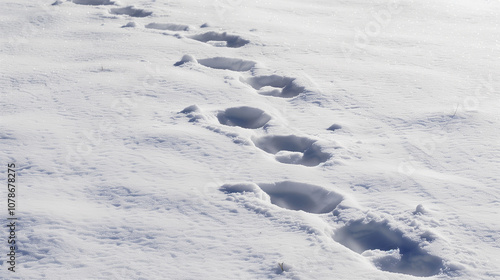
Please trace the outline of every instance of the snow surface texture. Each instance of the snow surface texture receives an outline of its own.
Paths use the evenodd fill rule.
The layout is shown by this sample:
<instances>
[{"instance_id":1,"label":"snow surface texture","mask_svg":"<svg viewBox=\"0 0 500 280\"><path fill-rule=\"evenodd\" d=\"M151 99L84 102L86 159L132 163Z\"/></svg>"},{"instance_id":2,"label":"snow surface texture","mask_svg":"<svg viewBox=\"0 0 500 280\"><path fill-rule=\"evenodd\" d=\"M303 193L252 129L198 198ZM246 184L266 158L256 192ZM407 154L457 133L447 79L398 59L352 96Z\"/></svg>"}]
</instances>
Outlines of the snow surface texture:
<instances>
[{"instance_id":1,"label":"snow surface texture","mask_svg":"<svg viewBox=\"0 0 500 280\"><path fill-rule=\"evenodd\" d=\"M500 97L499 1L441 0L353 1L299 0L247 1L210 0L114 1L103 0L39 1L22 2L7 0L2 3L0 152L3 165L14 161L18 167L18 243L16 273L7 272L6 257L0 257L1 279L411 279L498 279L500 275L500 190L498 186L500 165ZM7 227L2 225L0 256L7 256ZM0 218L6 222L6 188L0 192Z\"/></svg>"}]
</instances>

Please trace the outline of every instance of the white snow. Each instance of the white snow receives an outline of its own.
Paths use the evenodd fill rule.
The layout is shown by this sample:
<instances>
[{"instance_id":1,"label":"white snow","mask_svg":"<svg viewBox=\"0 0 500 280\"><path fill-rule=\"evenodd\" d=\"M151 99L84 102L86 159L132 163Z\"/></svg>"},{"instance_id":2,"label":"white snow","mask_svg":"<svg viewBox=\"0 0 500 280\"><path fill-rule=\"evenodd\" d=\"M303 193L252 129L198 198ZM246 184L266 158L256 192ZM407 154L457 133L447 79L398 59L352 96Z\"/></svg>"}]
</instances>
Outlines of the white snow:
<instances>
[{"instance_id":1,"label":"white snow","mask_svg":"<svg viewBox=\"0 0 500 280\"><path fill-rule=\"evenodd\" d=\"M17 207L18 213L16 273L7 270L7 189L0 191L2 230L0 241L0 279L418 279L495 279L500 277L500 139L500 51L499 38L500 0L381 0L377 1L277 0L272 1L188 0L135 1L126 0L14 1L2 1L0 69L0 156L3 166L16 162L18 179ZM5 187L6 168L0 174Z\"/></svg>"}]
</instances>

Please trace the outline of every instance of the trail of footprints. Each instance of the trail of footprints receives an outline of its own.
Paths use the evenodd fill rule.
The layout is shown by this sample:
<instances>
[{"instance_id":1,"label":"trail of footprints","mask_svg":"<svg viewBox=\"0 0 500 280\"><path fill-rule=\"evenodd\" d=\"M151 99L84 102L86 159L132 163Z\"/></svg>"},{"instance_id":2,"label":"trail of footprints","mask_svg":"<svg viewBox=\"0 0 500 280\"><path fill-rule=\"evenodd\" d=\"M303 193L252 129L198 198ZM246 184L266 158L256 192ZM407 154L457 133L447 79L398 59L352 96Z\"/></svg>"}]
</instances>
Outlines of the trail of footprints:
<instances>
[{"instance_id":1,"label":"trail of footprints","mask_svg":"<svg viewBox=\"0 0 500 280\"><path fill-rule=\"evenodd\" d=\"M439 257L428 254L425 250L421 249L419 243L404 236L402 231L390 227L387 221L374 221L352 220L336 231L332 239L355 252L370 258L376 267L384 271L423 277L437 275L445 269L443 260ZM312 214L326 214L339 213L344 207L338 207L345 198L340 194L316 185L290 181L257 184L253 183L228 184L221 186L220 190L229 195L238 197L247 196L250 192L266 202L287 210L302 211ZM307 137L292 135L266 135L258 137L253 137L252 141L256 147L268 153L273 154L278 162L288 164L297 164L309 167L317 166L327 161L332 157L329 153L323 152L317 140ZM270 116L260 109L246 106L229 108L215 114L220 124L230 126L236 126L247 129L256 129L263 128L271 120ZM259 92L263 95L286 98L292 98L305 91L305 87L295 84L293 78L272 75L270 76L259 76L241 80L256 90L266 87L274 87L272 94ZM198 62L204 66L212 68L236 71L249 71L255 63L245 65L242 60L226 58L212 58L208 64ZM192 113L200 110L195 104L180 112L188 115L191 121L197 121L200 116ZM185 55L175 66L180 66L189 62L198 63L193 57ZM341 125L333 124L326 130L334 131L342 129Z\"/></svg>"},{"instance_id":2,"label":"trail of footprints","mask_svg":"<svg viewBox=\"0 0 500 280\"><path fill-rule=\"evenodd\" d=\"M251 42L241 37L241 36L229 34L226 32L209 31L204 33L186 36L189 38L201 42L221 47L237 48L242 47ZM115 15L124 15L139 18L151 16L153 12L131 6L110 8L108 13ZM169 23L159 23L153 22L144 26L144 28L168 31L188 31L192 29L190 26L181 24ZM93 6L115 6L116 2L109 0L70 0L75 4ZM130 22L122 27L135 27L138 25L134 22ZM62 1L58 0L51 5L58 5L62 4ZM208 27L208 24L204 24L199 27L204 28Z\"/></svg>"},{"instance_id":3,"label":"trail of footprints","mask_svg":"<svg viewBox=\"0 0 500 280\"><path fill-rule=\"evenodd\" d=\"M386 271L417 276L430 276L440 274L445 268L442 259L429 254L420 248L419 243L404 236L402 231L390 227L387 221L375 221L351 220L335 232L332 239L353 251L370 258L377 268ZM300 211L316 215L336 215L348 206L339 207L344 200L344 196L338 193L319 186L291 181L270 183L251 183L229 184L221 186L220 190L228 195L242 197L252 194L262 200L285 210ZM274 156L278 163L301 165L307 167L313 167L323 164L331 158L331 154L324 152L316 139L304 136L288 135L264 135L252 137L251 142L259 149ZM294 98L305 92L306 88L291 77L275 75L253 76L247 78L241 77L240 81L246 84L262 96L285 98ZM220 125L250 129L261 129L267 126L272 117L261 109L247 106L225 108L214 114ZM197 59L190 55L185 55L173 65L196 64L213 69L246 72L252 70L258 63L237 58L219 57ZM251 43L240 36L221 32L209 31L203 33L185 36L187 38L218 47L239 48ZM109 14L134 17L150 17L153 12L131 6L109 8ZM143 26L147 29L177 32L188 32L194 28L183 24L153 22ZM196 105L192 105L179 112L189 118L189 122L197 122L204 119L201 109ZM74 4L94 6L116 6L115 2L108 0L71 0ZM327 129L331 131L342 129L341 125L333 124ZM136 22L130 22L122 27L137 27ZM52 5L61 5L62 1L58 0ZM386 252L377 257L378 252ZM201 28L209 26L205 23Z\"/></svg>"}]
</instances>

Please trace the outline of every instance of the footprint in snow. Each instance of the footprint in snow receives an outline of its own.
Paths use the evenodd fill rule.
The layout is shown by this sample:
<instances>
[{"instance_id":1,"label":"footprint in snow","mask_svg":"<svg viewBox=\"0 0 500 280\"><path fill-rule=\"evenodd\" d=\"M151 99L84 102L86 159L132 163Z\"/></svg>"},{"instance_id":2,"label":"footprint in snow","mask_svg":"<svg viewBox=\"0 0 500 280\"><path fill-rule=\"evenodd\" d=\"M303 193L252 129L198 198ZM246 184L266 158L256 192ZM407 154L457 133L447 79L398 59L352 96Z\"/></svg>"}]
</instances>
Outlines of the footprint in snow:
<instances>
[{"instance_id":1,"label":"footprint in snow","mask_svg":"<svg viewBox=\"0 0 500 280\"><path fill-rule=\"evenodd\" d=\"M115 3L115 2L108 0L72 0L73 3L81 5L90 5L94 6L105 5L114 5Z\"/></svg>"},{"instance_id":2,"label":"footprint in snow","mask_svg":"<svg viewBox=\"0 0 500 280\"><path fill-rule=\"evenodd\" d=\"M335 192L331 191L319 186L304 183L289 181L285 181L269 184L256 184L252 183L234 184L227 184L222 186L220 190L226 193L236 193L253 192L258 197L282 208L291 210L309 212L307 213L319 214L330 213L342 202L343 196Z\"/></svg>"},{"instance_id":3,"label":"footprint in snow","mask_svg":"<svg viewBox=\"0 0 500 280\"><path fill-rule=\"evenodd\" d=\"M342 202L343 198L340 194L326 189L322 187L314 185L290 181L285 181L271 184L259 184L259 186L263 191L269 195L272 203L283 208L291 210L301 210L309 213L322 214L331 212Z\"/></svg>"},{"instance_id":4,"label":"footprint in snow","mask_svg":"<svg viewBox=\"0 0 500 280\"><path fill-rule=\"evenodd\" d=\"M262 127L270 121L271 117L260 109L246 106L241 107L237 107L229 108L225 110L218 113L217 116L218 119L221 124L231 126L238 126L244 128L254 129Z\"/></svg>"},{"instance_id":5,"label":"footprint in snow","mask_svg":"<svg viewBox=\"0 0 500 280\"><path fill-rule=\"evenodd\" d=\"M223 111L219 111L217 114L218 119L221 124L229 126L239 126L245 128L258 128L264 126L267 122L268 115L261 110L256 108L248 107L240 107L230 108ZM192 105L187 107L178 113L183 115L189 118L189 122L196 123L209 119L203 113L201 109L196 105ZM230 131L226 131L220 127L209 125L204 125L204 127L216 133L224 135L230 138L235 144L252 145L244 138L240 138L237 133Z\"/></svg>"},{"instance_id":6,"label":"footprint in snow","mask_svg":"<svg viewBox=\"0 0 500 280\"><path fill-rule=\"evenodd\" d=\"M239 48L251 42L237 35L230 35L225 32L221 33L213 31L204 33L195 35L187 37L195 40L206 43L211 43L216 46L222 47L223 46L231 48Z\"/></svg>"},{"instance_id":7,"label":"footprint in snow","mask_svg":"<svg viewBox=\"0 0 500 280\"><path fill-rule=\"evenodd\" d=\"M181 60L175 63L174 66L180 66L187 63L198 63L206 67L216 69L236 71L243 72L248 71L255 67L256 62L252 61L235 58L219 57L210 58L202 59L196 59L190 55L184 55Z\"/></svg>"},{"instance_id":8,"label":"footprint in snow","mask_svg":"<svg viewBox=\"0 0 500 280\"><path fill-rule=\"evenodd\" d=\"M288 164L300 164L306 166L316 166L328 160L332 156L329 154L321 151L321 147L316 142L316 140L305 137L301 137L293 135L285 136L270 135L252 139L256 147L261 149L268 153L274 154L277 161Z\"/></svg>"},{"instance_id":9,"label":"footprint in snow","mask_svg":"<svg viewBox=\"0 0 500 280\"><path fill-rule=\"evenodd\" d=\"M371 221L366 223L361 220L356 220L349 223L335 232L333 239L348 248L366 257L370 258L377 268L385 271L423 277L437 275L444 269L443 261L441 258L429 254L421 248L417 242L405 237L400 230L390 228L387 222L381 222Z\"/></svg>"},{"instance_id":10,"label":"footprint in snow","mask_svg":"<svg viewBox=\"0 0 500 280\"><path fill-rule=\"evenodd\" d=\"M242 81L250 85L262 95L278 97L285 98L292 98L304 92L305 87L298 85L295 78L288 77L276 75L270 75L268 76L261 76L253 77L246 79L242 79Z\"/></svg>"},{"instance_id":11,"label":"footprint in snow","mask_svg":"<svg viewBox=\"0 0 500 280\"><path fill-rule=\"evenodd\" d=\"M235 107L229 108L225 110L217 112L216 116L220 124L228 126L238 126L243 128L254 129L262 127L270 121L271 117L266 113L264 111L253 107L243 106L241 107ZM196 122L204 118L200 108L196 105L190 105L178 113L183 114L190 119L189 122Z\"/></svg>"},{"instance_id":12,"label":"footprint in snow","mask_svg":"<svg viewBox=\"0 0 500 280\"><path fill-rule=\"evenodd\" d=\"M190 26L181 24L167 23L150 23L146 25L145 24L145 28L152 29L160 30L177 31L188 31L192 28Z\"/></svg>"},{"instance_id":13,"label":"footprint in snow","mask_svg":"<svg viewBox=\"0 0 500 280\"><path fill-rule=\"evenodd\" d=\"M136 8L133 6L128 6L126 7L118 8L114 8L110 9L110 13L112 14L119 15L127 15L133 17L146 17L152 15L152 12L141 9Z\"/></svg>"}]
</instances>

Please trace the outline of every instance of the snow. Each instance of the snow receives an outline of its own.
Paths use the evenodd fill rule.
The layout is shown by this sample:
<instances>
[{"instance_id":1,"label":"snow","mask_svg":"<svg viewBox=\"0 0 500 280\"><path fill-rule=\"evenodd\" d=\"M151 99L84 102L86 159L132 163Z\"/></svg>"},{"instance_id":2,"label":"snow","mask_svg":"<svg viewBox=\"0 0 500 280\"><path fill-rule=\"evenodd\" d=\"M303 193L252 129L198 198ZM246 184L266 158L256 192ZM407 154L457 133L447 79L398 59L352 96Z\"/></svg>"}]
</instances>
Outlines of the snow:
<instances>
[{"instance_id":1,"label":"snow","mask_svg":"<svg viewBox=\"0 0 500 280\"><path fill-rule=\"evenodd\" d=\"M0 116L0 153L3 165L15 161L18 175L18 241L16 273L8 271L6 238L0 238L0 279L418 279L495 279L500 277L500 196L498 173L500 166L499 30L500 2L488 0L283 1L175 0L169 1L90 0L17 2L9 0L2 2L0 62L2 93ZM0 202L3 236L7 236L7 191L2 187Z\"/></svg>"}]
</instances>

